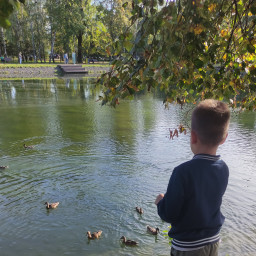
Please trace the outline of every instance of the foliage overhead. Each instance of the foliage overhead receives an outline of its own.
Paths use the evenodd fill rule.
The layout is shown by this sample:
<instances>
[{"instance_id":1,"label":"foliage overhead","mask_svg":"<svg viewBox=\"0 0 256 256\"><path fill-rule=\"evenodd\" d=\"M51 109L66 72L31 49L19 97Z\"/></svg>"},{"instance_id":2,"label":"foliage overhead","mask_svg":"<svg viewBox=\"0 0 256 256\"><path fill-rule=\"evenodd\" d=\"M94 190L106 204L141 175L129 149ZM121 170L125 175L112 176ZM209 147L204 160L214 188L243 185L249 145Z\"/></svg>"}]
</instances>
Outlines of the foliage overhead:
<instances>
[{"instance_id":1,"label":"foliage overhead","mask_svg":"<svg viewBox=\"0 0 256 256\"><path fill-rule=\"evenodd\" d=\"M102 104L109 103L114 106L123 98L134 95L138 91L146 89L149 91L153 88L159 88L165 92L164 103L175 102L182 104L208 98L214 98L227 101L234 107L256 109L256 58L255 54L256 40L256 0L178 0L174 1L152 0L132 0L132 14L131 21L137 32L132 34L132 26L124 32L116 42L113 48L108 48L108 54L118 56L113 62L111 71L103 75L98 82L104 84L105 88Z\"/></svg>"},{"instance_id":2,"label":"foliage overhead","mask_svg":"<svg viewBox=\"0 0 256 256\"><path fill-rule=\"evenodd\" d=\"M18 7L19 3L25 3L25 0L1 0L0 3L0 27L7 28L11 26L11 24L9 20L9 17L14 10Z\"/></svg>"},{"instance_id":3,"label":"foliage overhead","mask_svg":"<svg viewBox=\"0 0 256 256\"><path fill-rule=\"evenodd\" d=\"M130 23L129 19L131 15L131 4L129 4L124 0L114 0L108 1L102 0L104 1L99 1L99 5L98 8L102 10L104 14L103 20L105 24L109 27L109 33L113 42L120 34L120 32L124 32L126 28L130 25Z\"/></svg>"}]
</instances>

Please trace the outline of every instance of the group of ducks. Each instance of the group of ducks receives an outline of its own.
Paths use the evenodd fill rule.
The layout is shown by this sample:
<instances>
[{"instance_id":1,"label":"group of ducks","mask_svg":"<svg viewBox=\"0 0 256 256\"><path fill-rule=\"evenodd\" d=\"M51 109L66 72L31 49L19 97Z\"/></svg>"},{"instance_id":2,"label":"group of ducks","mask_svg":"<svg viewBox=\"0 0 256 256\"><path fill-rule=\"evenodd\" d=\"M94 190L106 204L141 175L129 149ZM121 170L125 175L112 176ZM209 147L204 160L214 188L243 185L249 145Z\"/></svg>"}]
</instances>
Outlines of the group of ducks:
<instances>
[{"instance_id":1,"label":"group of ducks","mask_svg":"<svg viewBox=\"0 0 256 256\"><path fill-rule=\"evenodd\" d=\"M125 236L123 236L119 239L121 240L123 244L131 246L135 246L139 244L138 243L137 241L127 239ZM102 231L100 230L92 233L89 231L87 231L87 235L88 239L99 239L102 233ZM45 202L46 208L48 210L57 208L59 204L59 202L49 203L50 202ZM147 231L151 234L153 235L157 235L159 232L159 228L154 228L148 225L147 227ZM143 214L144 212L142 208L140 207L136 207L135 209L139 214ZM35 147L31 145L22 144L25 149L32 149ZM4 169L8 168L8 166L0 166L0 169ZM175 130L173 136L175 136L177 128ZM170 134L171 136L171 132L170 130ZM178 135L177 133L177 137ZM178 133L178 131L177 132Z\"/></svg>"},{"instance_id":2,"label":"group of ducks","mask_svg":"<svg viewBox=\"0 0 256 256\"><path fill-rule=\"evenodd\" d=\"M177 138L179 133L183 133L183 131L186 136L186 128L184 128L184 126L180 124L178 128L179 129L174 129L174 130L173 132L170 128L169 130L170 134L170 139L172 139L176 136L177 136Z\"/></svg>"},{"instance_id":3,"label":"group of ducks","mask_svg":"<svg viewBox=\"0 0 256 256\"><path fill-rule=\"evenodd\" d=\"M123 244L130 246L134 246L138 245L138 242L136 241L127 239L125 236L123 236L119 239L123 242ZM153 235L157 235L159 232L159 228L154 228L148 225L147 227L147 231L151 234ZM143 214L144 212L142 208L138 207L135 208L136 210L139 214Z\"/></svg>"},{"instance_id":4,"label":"group of ducks","mask_svg":"<svg viewBox=\"0 0 256 256\"><path fill-rule=\"evenodd\" d=\"M9 168L9 166L0 166L0 169L5 169Z\"/></svg>"},{"instance_id":5,"label":"group of ducks","mask_svg":"<svg viewBox=\"0 0 256 256\"><path fill-rule=\"evenodd\" d=\"M88 238L88 239L92 240L95 239L99 239L102 234L102 231L100 230L92 233L89 231L88 230L86 234ZM123 244L130 246L134 246L138 245L138 242L136 241L127 239L125 236L123 236L119 239L121 240ZM52 203L46 202L45 201L46 208L47 210L52 209L58 208L59 202ZM157 235L159 232L159 228L154 228L148 225L147 227L147 231L151 234L153 235ZM136 211L140 214L143 214L144 212L142 208L138 207L135 207Z\"/></svg>"},{"instance_id":6,"label":"group of ducks","mask_svg":"<svg viewBox=\"0 0 256 256\"><path fill-rule=\"evenodd\" d=\"M123 235L120 239L124 245L134 246L140 244L136 241L128 239L124 236ZM100 235L101 237L102 231L100 230L92 233L89 231L88 230L86 234L88 238L89 239L99 239ZM147 230L150 234L155 235L157 235L159 232L159 228L155 228L148 226L147 225ZM144 212L142 208L137 206L135 209L139 214L143 214Z\"/></svg>"},{"instance_id":7,"label":"group of ducks","mask_svg":"<svg viewBox=\"0 0 256 256\"><path fill-rule=\"evenodd\" d=\"M130 246L134 246L138 245L138 242L136 241L127 239L125 236L123 236L119 239L121 240L123 244ZM87 234L88 239L97 239L101 236L102 232L101 230L91 233L90 231L88 231ZM159 228L155 228L148 226L147 227L147 231L153 235L157 235L159 232ZM142 208L138 207L135 207L136 211L140 214L143 214L144 212Z\"/></svg>"}]
</instances>

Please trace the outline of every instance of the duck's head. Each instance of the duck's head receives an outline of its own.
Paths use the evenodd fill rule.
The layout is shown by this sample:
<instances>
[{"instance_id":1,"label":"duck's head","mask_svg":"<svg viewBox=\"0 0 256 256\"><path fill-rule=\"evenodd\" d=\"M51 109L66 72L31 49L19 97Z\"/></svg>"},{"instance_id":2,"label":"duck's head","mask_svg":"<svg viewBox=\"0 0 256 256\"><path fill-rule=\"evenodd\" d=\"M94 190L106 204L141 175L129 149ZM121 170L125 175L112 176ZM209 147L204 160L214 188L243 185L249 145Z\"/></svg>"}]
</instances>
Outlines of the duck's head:
<instances>
[{"instance_id":1,"label":"duck's head","mask_svg":"<svg viewBox=\"0 0 256 256\"><path fill-rule=\"evenodd\" d=\"M158 232L159 234L159 230L160 231L158 227L156 229L157 234Z\"/></svg>"},{"instance_id":2,"label":"duck's head","mask_svg":"<svg viewBox=\"0 0 256 256\"><path fill-rule=\"evenodd\" d=\"M119 239L122 240L123 240L124 243L126 240L126 238L127 237L123 236Z\"/></svg>"}]
</instances>

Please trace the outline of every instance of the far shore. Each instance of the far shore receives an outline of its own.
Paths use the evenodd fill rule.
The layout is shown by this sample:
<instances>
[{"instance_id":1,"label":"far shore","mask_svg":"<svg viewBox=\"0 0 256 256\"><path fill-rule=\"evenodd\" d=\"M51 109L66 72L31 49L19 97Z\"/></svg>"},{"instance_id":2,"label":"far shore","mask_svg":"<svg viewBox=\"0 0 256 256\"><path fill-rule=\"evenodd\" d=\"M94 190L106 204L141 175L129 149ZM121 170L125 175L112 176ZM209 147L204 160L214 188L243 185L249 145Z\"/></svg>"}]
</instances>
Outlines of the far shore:
<instances>
[{"instance_id":1,"label":"far shore","mask_svg":"<svg viewBox=\"0 0 256 256\"><path fill-rule=\"evenodd\" d=\"M63 76L58 71L57 67L58 63L52 64L31 63L17 64L12 64L7 63L3 64L0 64L0 80L2 80L6 78L10 79L11 78L21 79L26 78L55 78ZM97 77L106 72L109 70L110 66L108 63L97 63L93 64L82 64L82 65L88 72L88 74L85 74L81 77Z\"/></svg>"}]
</instances>

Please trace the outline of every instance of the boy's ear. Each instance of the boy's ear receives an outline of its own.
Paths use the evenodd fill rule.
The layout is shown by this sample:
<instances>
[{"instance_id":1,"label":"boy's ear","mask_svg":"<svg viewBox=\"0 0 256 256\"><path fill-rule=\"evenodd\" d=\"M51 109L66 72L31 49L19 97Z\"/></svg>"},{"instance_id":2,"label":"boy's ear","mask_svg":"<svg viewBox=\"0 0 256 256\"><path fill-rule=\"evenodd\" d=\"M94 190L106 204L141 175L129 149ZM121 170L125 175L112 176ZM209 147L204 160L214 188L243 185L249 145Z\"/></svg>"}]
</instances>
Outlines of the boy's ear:
<instances>
[{"instance_id":1,"label":"boy's ear","mask_svg":"<svg viewBox=\"0 0 256 256\"><path fill-rule=\"evenodd\" d=\"M228 132L220 143L219 145L221 145L225 142L228 135Z\"/></svg>"},{"instance_id":2,"label":"boy's ear","mask_svg":"<svg viewBox=\"0 0 256 256\"><path fill-rule=\"evenodd\" d=\"M191 133L191 144L193 144L197 143L198 138L196 133L192 130Z\"/></svg>"}]
</instances>

